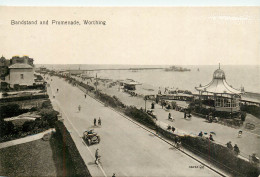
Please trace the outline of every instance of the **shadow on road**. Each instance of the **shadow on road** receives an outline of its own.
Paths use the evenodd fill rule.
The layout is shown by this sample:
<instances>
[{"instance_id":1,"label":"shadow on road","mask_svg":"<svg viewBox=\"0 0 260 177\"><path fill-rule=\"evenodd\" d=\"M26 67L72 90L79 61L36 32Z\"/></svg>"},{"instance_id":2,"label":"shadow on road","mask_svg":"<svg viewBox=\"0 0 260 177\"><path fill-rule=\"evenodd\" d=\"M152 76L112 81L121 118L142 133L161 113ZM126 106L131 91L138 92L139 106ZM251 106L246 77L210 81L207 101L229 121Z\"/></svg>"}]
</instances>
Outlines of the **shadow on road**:
<instances>
[{"instance_id":1,"label":"shadow on road","mask_svg":"<svg viewBox=\"0 0 260 177\"><path fill-rule=\"evenodd\" d=\"M94 162L89 162L88 165L96 165L96 163Z\"/></svg>"}]
</instances>

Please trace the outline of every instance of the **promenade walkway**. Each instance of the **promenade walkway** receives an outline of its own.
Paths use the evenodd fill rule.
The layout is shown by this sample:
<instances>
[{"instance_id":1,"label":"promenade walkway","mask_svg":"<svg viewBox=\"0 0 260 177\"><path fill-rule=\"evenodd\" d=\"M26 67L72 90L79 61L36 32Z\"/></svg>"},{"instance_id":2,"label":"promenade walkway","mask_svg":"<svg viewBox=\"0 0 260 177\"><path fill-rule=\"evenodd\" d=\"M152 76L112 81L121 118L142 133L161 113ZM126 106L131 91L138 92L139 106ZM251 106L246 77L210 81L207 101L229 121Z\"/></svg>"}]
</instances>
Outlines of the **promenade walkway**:
<instances>
[{"instance_id":1,"label":"promenade walkway","mask_svg":"<svg viewBox=\"0 0 260 177\"><path fill-rule=\"evenodd\" d=\"M47 130L43 132L36 134L27 136L23 138L21 138L14 140L9 141L1 143L0 144L0 149L5 148L16 145L25 143L37 140L43 138L44 135L46 134L55 132L55 129L50 129L48 130Z\"/></svg>"},{"instance_id":2,"label":"promenade walkway","mask_svg":"<svg viewBox=\"0 0 260 177\"><path fill-rule=\"evenodd\" d=\"M220 176L207 168L190 168L190 166L200 166L201 164L193 159L176 150L172 149L172 146L164 142L160 139L140 127L136 124L132 123L123 116L90 97L85 98L83 92L60 79L56 77L52 77L51 86L47 91L55 95L55 98L51 97L51 101L55 106L57 110L61 112L64 119L64 123L71 135L82 157L89 169L90 173L94 176L110 176L114 173L118 176ZM81 136L86 129L93 129L101 136L101 140L100 144L88 146L83 142ZM94 164L94 156L96 148L98 148L101 156L101 164L98 166ZM101 117L102 126L93 126L93 118ZM81 105L81 112L78 111L78 105ZM59 87L59 92L55 91Z\"/></svg>"}]
</instances>

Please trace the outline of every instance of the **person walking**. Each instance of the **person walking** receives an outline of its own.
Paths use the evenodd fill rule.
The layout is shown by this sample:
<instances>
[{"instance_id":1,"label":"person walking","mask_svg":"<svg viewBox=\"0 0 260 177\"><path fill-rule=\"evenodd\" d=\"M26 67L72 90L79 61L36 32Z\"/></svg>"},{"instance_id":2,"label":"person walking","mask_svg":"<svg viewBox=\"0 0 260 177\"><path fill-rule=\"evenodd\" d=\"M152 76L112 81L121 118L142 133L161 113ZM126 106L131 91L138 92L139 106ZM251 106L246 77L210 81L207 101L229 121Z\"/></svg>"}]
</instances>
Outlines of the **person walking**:
<instances>
[{"instance_id":1,"label":"person walking","mask_svg":"<svg viewBox=\"0 0 260 177\"><path fill-rule=\"evenodd\" d=\"M81 108L80 104L78 107L78 111L80 112Z\"/></svg>"},{"instance_id":2,"label":"person walking","mask_svg":"<svg viewBox=\"0 0 260 177\"><path fill-rule=\"evenodd\" d=\"M98 125L101 126L101 121L100 116L98 120Z\"/></svg>"},{"instance_id":3,"label":"person walking","mask_svg":"<svg viewBox=\"0 0 260 177\"><path fill-rule=\"evenodd\" d=\"M96 118L94 118L94 126L96 126Z\"/></svg>"},{"instance_id":4,"label":"person walking","mask_svg":"<svg viewBox=\"0 0 260 177\"><path fill-rule=\"evenodd\" d=\"M99 153L99 149L97 147L95 154L95 163L98 164Z\"/></svg>"},{"instance_id":5,"label":"person walking","mask_svg":"<svg viewBox=\"0 0 260 177\"><path fill-rule=\"evenodd\" d=\"M234 148L235 155L237 155L241 152L240 151L238 147L237 144L235 144L233 150Z\"/></svg>"},{"instance_id":6,"label":"person walking","mask_svg":"<svg viewBox=\"0 0 260 177\"><path fill-rule=\"evenodd\" d=\"M85 100L86 98L86 93L85 95Z\"/></svg>"},{"instance_id":7,"label":"person walking","mask_svg":"<svg viewBox=\"0 0 260 177\"><path fill-rule=\"evenodd\" d=\"M175 142L175 147L177 147L178 140L178 136L176 136L174 140Z\"/></svg>"},{"instance_id":8,"label":"person walking","mask_svg":"<svg viewBox=\"0 0 260 177\"><path fill-rule=\"evenodd\" d=\"M169 113L168 116L168 120L173 120L172 115L171 117L171 113Z\"/></svg>"}]
</instances>

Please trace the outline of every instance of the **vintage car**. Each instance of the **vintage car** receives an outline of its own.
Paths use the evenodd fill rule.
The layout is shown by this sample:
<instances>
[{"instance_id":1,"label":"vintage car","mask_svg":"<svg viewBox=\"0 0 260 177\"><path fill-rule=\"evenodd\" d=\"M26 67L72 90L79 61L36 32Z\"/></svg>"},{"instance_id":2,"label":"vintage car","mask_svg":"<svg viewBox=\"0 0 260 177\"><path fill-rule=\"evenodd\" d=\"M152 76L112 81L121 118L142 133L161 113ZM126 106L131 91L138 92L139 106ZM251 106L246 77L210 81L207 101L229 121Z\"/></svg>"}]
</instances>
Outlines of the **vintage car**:
<instances>
[{"instance_id":1,"label":"vintage car","mask_svg":"<svg viewBox=\"0 0 260 177\"><path fill-rule=\"evenodd\" d=\"M93 129L91 130L85 131L83 134L83 140L89 145L97 143L101 142L100 141L100 137Z\"/></svg>"}]
</instances>

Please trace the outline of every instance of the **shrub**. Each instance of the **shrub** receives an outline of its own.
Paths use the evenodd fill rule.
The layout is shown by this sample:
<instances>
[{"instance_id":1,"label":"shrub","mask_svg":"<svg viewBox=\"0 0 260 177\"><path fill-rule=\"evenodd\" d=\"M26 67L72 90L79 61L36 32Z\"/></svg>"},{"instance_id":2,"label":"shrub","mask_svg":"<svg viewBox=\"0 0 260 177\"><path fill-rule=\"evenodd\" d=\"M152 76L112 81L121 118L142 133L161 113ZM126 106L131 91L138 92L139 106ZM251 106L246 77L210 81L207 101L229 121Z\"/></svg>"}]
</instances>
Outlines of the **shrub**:
<instances>
[{"instance_id":1,"label":"shrub","mask_svg":"<svg viewBox=\"0 0 260 177\"><path fill-rule=\"evenodd\" d=\"M27 100L36 99L48 98L50 97L46 94L47 95L43 94L41 95L30 95L17 97L13 97L7 98L9 97L3 98L0 99L2 103L8 102L19 101Z\"/></svg>"},{"instance_id":2,"label":"shrub","mask_svg":"<svg viewBox=\"0 0 260 177\"><path fill-rule=\"evenodd\" d=\"M103 102L108 105L114 108L118 107L123 108L125 108L125 106L118 98L114 96L112 97L106 94L99 92L98 94L98 98Z\"/></svg>"},{"instance_id":3,"label":"shrub","mask_svg":"<svg viewBox=\"0 0 260 177\"><path fill-rule=\"evenodd\" d=\"M59 113L56 111L52 109L49 109L45 108L40 111L40 115L42 116L42 119L47 121L50 127L54 127L55 123L58 119L57 116Z\"/></svg>"},{"instance_id":4,"label":"shrub","mask_svg":"<svg viewBox=\"0 0 260 177\"><path fill-rule=\"evenodd\" d=\"M63 165L63 169L66 169L67 175L68 176L88 177L92 177L80 154L70 134L67 129L62 122L57 122L55 126L56 132L54 135L55 139L56 141L57 139L57 143L54 144L52 140L54 139L51 139L51 144L54 149L53 150L55 151L54 155L55 157L58 153L60 157L66 155L66 158L62 158L63 161L59 163ZM56 161L59 158L55 158ZM61 175L63 174L61 171Z\"/></svg>"},{"instance_id":5,"label":"shrub","mask_svg":"<svg viewBox=\"0 0 260 177\"><path fill-rule=\"evenodd\" d=\"M12 122L8 121L0 120L0 137L4 137L6 135L12 134L14 131L14 126Z\"/></svg>"},{"instance_id":6,"label":"shrub","mask_svg":"<svg viewBox=\"0 0 260 177\"><path fill-rule=\"evenodd\" d=\"M126 115L141 123L146 126L150 128L155 129L156 127L156 125L152 118L147 114L141 110L137 109L136 107L130 106L131 107L126 107L125 112L124 111L125 115Z\"/></svg>"},{"instance_id":7,"label":"shrub","mask_svg":"<svg viewBox=\"0 0 260 177\"><path fill-rule=\"evenodd\" d=\"M23 125L22 126L22 131L24 132L28 132L33 130L34 128L34 121L25 121Z\"/></svg>"},{"instance_id":8,"label":"shrub","mask_svg":"<svg viewBox=\"0 0 260 177\"><path fill-rule=\"evenodd\" d=\"M255 105L241 105L241 106L240 110L250 114L254 115L256 117L260 118L260 107L259 107Z\"/></svg>"},{"instance_id":9,"label":"shrub","mask_svg":"<svg viewBox=\"0 0 260 177\"><path fill-rule=\"evenodd\" d=\"M217 161L216 165L229 171L235 176L240 176L257 177L258 175L258 169L257 167L242 159L241 159L235 155L234 155L233 151L229 150L227 147L217 144L213 142L208 139L199 137L183 136L185 137L181 137L180 136L183 147L184 147L196 154L197 154L203 158L208 159L206 158L210 158L215 160L211 162ZM176 137L177 136L161 128L159 128L159 132L165 137L170 140L174 141Z\"/></svg>"},{"instance_id":10,"label":"shrub","mask_svg":"<svg viewBox=\"0 0 260 177\"><path fill-rule=\"evenodd\" d=\"M247 112L241 111L241 121L243 121L244 122L247 114L245 113Z\"/></svg>"},{"instance_id":11,"label":"shrub","mask_svg":"<svg viewBox=\"0 0 260 177\"><path fill-rule=\"evenodd\" d=\"M34 112L38 110L37 107L33 107L28 111L33 112Z\"/></svg>"},{"instance_id":12,"label":"shrub","mask_svg":"<svg viewBox=\"0 0 260 177\"><path fill-rule=\"evenodd\" d=\"M41 106L42 109L47 108L52 108L52 104L51 104L50 100L46 100L48 101L44 101Z\"/></svg>"},{"instance_id":13,"label":"shrub","mask_svg":"<svg viewBox=\"0 0 260 177\"><path fill-rule=\"evenodd\" d=\"M0 108L0 119L6 118L9 117L17 116L17 115L30 111L27 109L20 109L20 106L17 104L15 104L11 103L13 104L1 105Z\"/></svg>"},{"instance_id":14,"label":"shrub","mask_svg":"<svg viewBox=\"0 0 260 177\"><path fill-rule=\"evenodd\" d=\"M3 96L5 97L9 95L8 94L7 92L3 92L2 95Z\"/></svg>"},{"instance_id":15,"label":"shrub","mask_svg":"<svg viewBox=\"0 0 260 177\"><path fill-rule=\"evenodd\" d=\"M173 109L175 109L177 107L177 103L174 101L172 101L171 104Z\"/></svg>"}]
</instances>

